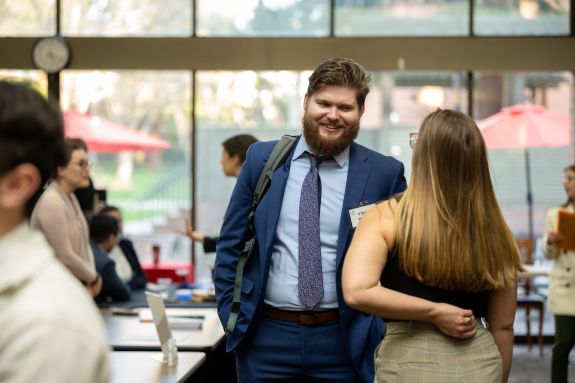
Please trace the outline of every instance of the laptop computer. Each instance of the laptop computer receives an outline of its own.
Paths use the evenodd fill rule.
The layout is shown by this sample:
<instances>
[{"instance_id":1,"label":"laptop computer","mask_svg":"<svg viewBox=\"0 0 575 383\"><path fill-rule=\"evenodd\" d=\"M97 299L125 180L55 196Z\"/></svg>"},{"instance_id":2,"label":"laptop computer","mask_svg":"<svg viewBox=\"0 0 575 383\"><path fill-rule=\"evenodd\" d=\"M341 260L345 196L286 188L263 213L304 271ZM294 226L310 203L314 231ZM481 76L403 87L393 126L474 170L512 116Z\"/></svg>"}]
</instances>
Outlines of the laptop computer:
<instances>
[{"instance_id":1,"label":"laptop computer","mask_svg":"<svg viewBox=\"0 0 575 383\"><path fill-rule=\"evenodd\" d=\"M157 332L160 342L163 355L163 362L171 366L175 365L177 362L177 351L176 341L173 337L162 297L158 294L146 292L146 297ZM189 318L190 319L194 320L197 324L199 318ZM183 318L179 318L186 322L187 318ZM201 328L201 321L198 328ZM203 317L199 320L203 321Z\"/></svg>"},{"instance_id":2,"label":"laptop computer","mask_svg":"<svg viewBox=\"0 0 575 383\"><path fill-rule=\"evenodd\" d=\"M172 336L162 298L156 294L146 293L146 298L151 309L154 322L159 338L163 355L163 362L171 366L177 364L177 349L175 341Z\"/></svg>"}]
</instances>

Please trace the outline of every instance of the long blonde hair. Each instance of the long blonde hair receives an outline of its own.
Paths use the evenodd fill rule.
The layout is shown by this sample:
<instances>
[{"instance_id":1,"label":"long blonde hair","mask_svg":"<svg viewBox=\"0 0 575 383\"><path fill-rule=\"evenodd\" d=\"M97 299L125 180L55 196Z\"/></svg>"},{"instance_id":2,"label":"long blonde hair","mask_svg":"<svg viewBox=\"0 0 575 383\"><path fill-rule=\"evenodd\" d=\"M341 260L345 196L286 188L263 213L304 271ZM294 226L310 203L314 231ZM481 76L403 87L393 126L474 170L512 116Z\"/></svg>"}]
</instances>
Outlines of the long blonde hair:
<instances>
[{"instance_id":1,"label":"long blonde hair","mask_svg":"<svg viewBox=\"0 0 575 383\"><path fill-rule=\"evenodd\" d=\"M438 110L425 117L413 153L411 181L399 203L395 219L397 237L395 242L400 252L400 266L406 274L428 285L450 290L479 291L497 289L514 282L517 270L521 270L520 260L514 238L502 215L495 197L489 171L484 141L474 121L463 113L449 110Z\"/></svg>"}]
</instances>

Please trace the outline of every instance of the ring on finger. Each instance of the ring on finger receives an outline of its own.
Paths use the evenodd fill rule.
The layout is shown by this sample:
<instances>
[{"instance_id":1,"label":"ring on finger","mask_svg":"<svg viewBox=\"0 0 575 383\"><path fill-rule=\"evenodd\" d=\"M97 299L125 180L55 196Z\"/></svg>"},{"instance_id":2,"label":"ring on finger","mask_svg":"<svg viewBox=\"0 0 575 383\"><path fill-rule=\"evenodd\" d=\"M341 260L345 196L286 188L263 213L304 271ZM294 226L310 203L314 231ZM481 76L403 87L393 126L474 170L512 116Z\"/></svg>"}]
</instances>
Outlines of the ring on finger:
<instances>
[{"instance_id":1,"label":"ring on finger","mask_svg":"<svg viewBox=\"0 0 575 383\"><path fill-rule=\"evenodd\" d=\"M464 318L464 325L467 325L472 321L473 317L471 316L467 316L465 317Z\"/></svg>"}]
</instances>

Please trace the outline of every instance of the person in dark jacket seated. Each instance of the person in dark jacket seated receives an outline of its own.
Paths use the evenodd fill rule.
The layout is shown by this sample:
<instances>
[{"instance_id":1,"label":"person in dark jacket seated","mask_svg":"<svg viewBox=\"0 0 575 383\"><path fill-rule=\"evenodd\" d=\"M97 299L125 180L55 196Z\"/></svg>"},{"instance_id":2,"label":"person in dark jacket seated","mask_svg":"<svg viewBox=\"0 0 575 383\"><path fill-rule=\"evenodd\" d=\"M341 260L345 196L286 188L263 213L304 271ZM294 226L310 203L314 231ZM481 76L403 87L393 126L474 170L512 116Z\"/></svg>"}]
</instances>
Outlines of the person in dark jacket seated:
<instances>
[{"instance_id":1,"label":"person in dark jacket seated","mask_svg":"<svg viewBox=\"0 0 575 383\"><path fill-rule=\"evenodd\" d=\"M118 221L114 217L104 214L100 214L93 217L90 223L90 235L91 239L90 244L94 257L96 269L98 273L102 278L102 290L94 299L99 303L109 301L126 301L130 300L131 294L131 289L118 275L116 271L116 264L108 254L114 247L117 243L119 231L119 226Z\"/></svg>"},{"instance_id":2,"label":"person in dark jacket seated","mask_svg":"<svg viewBox=\"0 0 575 383\"><path fill-rule=\"evenodd\" d=\"M106 214L112 216L117 219L119 227L120 236L117 244L109 254L116 264L116 271L120 278L129 285L132 290L139 290L145 288L147 281L146 276L141 266L132 241L122 235L123 229L121 212L119 208L115 206L109 205L103 208L100 212L100 214Z\"/></svg>"}]
</instances>

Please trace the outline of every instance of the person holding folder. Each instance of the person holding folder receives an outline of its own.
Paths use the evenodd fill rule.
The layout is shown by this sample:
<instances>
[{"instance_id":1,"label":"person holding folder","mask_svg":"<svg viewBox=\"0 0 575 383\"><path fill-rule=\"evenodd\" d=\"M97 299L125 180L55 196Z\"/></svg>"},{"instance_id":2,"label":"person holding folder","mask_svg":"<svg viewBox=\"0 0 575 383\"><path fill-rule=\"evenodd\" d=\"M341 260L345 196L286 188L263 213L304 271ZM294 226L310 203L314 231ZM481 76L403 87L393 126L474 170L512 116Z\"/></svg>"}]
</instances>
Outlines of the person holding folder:
<instances>
[{"instance_id":1,"label":"person holding folder","mask_svg":"<svg viewBox=\"0 0 575 383\"><path fill-rule=\"evenodd\" d=\"M567 167L564 171L563 187L567 195L567 201L561 206L550 209L547 214L546 223L546 233L543 239L543 252L546 258L555 260L550 279L549 298L549 306L555 317L555 335L552 358L551 383L567 382L569 355L575 344L575 304L574 300L575 292L575 247L571 244L575 242L575 218L574 209L575 187L575 164Z\"/></svg>"}]
</instances>

